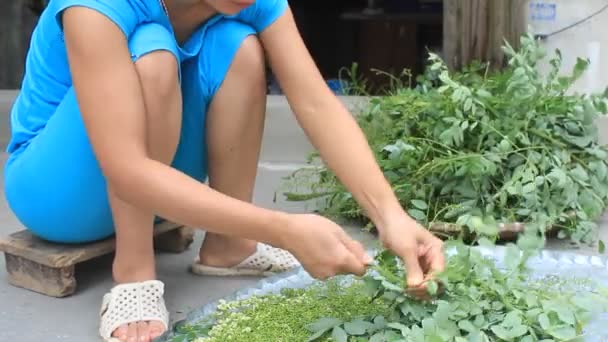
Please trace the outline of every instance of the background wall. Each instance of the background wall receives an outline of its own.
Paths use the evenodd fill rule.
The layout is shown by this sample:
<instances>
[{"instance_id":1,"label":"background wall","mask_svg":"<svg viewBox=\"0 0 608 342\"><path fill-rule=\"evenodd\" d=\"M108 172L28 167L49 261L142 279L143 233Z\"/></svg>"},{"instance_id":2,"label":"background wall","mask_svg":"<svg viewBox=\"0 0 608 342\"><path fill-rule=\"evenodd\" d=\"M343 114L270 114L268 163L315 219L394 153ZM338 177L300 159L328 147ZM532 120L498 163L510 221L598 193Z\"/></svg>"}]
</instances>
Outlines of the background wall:
<instances>
[{"instance_id":1,"label":"background wall","mask_svg":"<svg viewBox=\"0 0 608 342\"><path fill-rule=\"evenodd\" d=\"M426 49L440 50L442 35L442 23L441 0L331 0L288 0L295 14L297 24L307 45L325 78L334 79L345 75L340 73L341 69L350 67L355 62L360 65L359 73L377 83L387 82L388 78L384 76L378 77L370 69L374 68L393 73L399 73L405 69L410 69L416 75L421 69L426 58ZM0 0L0 89L19 89L24 69L24 61L29 45L30 36L37 20L37 16L29 7L42 7L45 0ZM371 3L381 11L370 13L365 11Z\"/></svg>"},{"instance_id":2,"label":"background wall","mask_svg":"<svg viewBox=\"0 0 608 342\"><path fill-rule=\"evenodd\" d=\"M590 59L591 63L589 69L584 78L579 81L573 90L581 92L597 92L602 91L608 87L608 24L608 0L586 0L582 1L562 0L541 1L537 0L528 1L528 22L534 33L544 38L544 47L552 54L555 49L560 49L562 54L564 71L571 71L576 62L577 57Z\"/></svg>"},{"instance_id":3,"label":"background wall","mask_svg":"<svg viewBox=\"0 0 608 342\"><path fill-rule=\"evenodd\" d=\"M29 9L32 0L0 0L0 89L14 89L20 86L24 68L24 60L28 49L30 36L38 17Z\"/></svg>"}]
</instances>

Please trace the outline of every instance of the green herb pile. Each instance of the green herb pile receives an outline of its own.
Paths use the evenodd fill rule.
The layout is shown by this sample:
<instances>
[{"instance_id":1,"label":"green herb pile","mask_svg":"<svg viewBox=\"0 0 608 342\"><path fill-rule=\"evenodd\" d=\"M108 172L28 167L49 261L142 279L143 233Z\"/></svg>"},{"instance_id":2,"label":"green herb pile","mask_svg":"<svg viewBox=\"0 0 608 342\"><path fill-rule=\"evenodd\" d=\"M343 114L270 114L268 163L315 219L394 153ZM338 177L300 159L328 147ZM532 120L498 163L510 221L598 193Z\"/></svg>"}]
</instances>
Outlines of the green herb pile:
<instances>
[{"instance_id":1,"label":"green herb pile","mask_svg":"<svg viewBox=\"0 0 608 342\"><path fill-rule=\"evenodd\" d=\"M336 317L342 320L351 320L357 317L380 314L385 314L389 312L389 306L381 301L370 302L370 298L364 295L364 285L360 282L343 288L337 280L331 280L325 283L317 284L305 289L284 289L281 294L275 295L256 296L242 301L224 302L217 306L219 310L206 321L198 324L181 326L177 330L178 334L171 342L195 341L208 342L216 341L253 342L281 341L285 342L306 341L311 333L306 327L307 323L315 321L322 317Z\"/></svg>"},{"instance_id":2,"label":"green herb pile","mask_svg":"<svg viewBox=\"0 0 608 342\"><path fill-rule=\"evenodd\" d=\"M431 301L421 301L409 296L404 290L405 269L399 259L385 250L377 255L375 265L364 278L354 280L341 286L337 280L305 289L287 290L279 295L268 295L222 304L217 312L207 321L177 329L180 334L171 342L186 341L208 342L213 341L324 341L347 342L367 341L378 342L400 341L411 342L554 341L572 341L584 337L583 329L590 319L608 311L608 292L595 286L591 281L553 277L533 279L525 268L526 255L516 245L509 245L505 250L505 264L498 268L494 260L483 256L478 250L461 242L448 242L448 248L456 252L449 254L447 269L428 285Z\"/></svg>"},{"instance_id":3,"label":"green herb pile","mask_svg":"<svg viewBox=\"0 0 608 342\"><path fill-rule=\"evenodd\" d=\"M508 67L492 73L488 65L475 63L460 72L449 72L438 56L430 55L428 68L416 88L398 87L387 96L372 99L370 105L356 118L363 129L381 167L402 203L413 217L423 223L443 222L452 223L464 231L474 230L474 220L493 227L495 222L509 223L518 222L536 226L545 233L550 226L561 237L577 242L590 243L596 238L596 221L606 206L608 195L607 148L599 145L595 119L608 112L608 93L590 96L574 94L568 90L586 70L589 61L579 59L570 76L559 75L561 60L559 50L552 56L549 72L543 77L538 66L545 53L531 36L525 35L518 52L505 43L504 50L509 58ZM287 182L289 200L322 199L322 212L330 216L367 220L352 196L326 166L299 169Z\"/></svg>"}]
</instances>

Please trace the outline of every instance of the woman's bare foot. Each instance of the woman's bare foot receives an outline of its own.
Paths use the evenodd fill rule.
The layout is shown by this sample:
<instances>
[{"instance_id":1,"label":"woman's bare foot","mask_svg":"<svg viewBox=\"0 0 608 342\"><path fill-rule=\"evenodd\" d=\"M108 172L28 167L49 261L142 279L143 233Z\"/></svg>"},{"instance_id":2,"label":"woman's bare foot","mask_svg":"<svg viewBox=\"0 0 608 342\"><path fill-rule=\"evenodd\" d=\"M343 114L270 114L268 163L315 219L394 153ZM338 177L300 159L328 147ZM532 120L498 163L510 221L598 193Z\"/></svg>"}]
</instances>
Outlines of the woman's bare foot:
<instances>
[{"instance_id":1,"label":"woman's bare foot","mask_svg":"<svg viewBox=\"0 0 608 342\"><path fill-rule=\"evenodd\" d=\"M237 265L243 261L248 257L255 253L258 242L250 240L228 237L216 234L207 233L199 251L199 261L202 265L214 267L232 267Z\"/></svg>"},{"instance_id":2,"label":"woman's bare foot","mask_svg":"<svg viewBox=\"0 0 608 342\"><path fill-rule=\"evenodd\" d=\"M122 342L149 342L156 338L161 336L165 331L165 327L163 323L159 321L144 321L142 322L136 322L129 324L122 325L113 332L112 336L119 339ZM156 273L153 265L140 265L137 267L127 265L123 265L115 261L113 268L113 277L116 284L124 284L140 282L156 279Z\"/></svg>"},{"instance_id":3,"label":"woman's bare foot","mask_svg":"<svg viewBox=\"0 0 608 342\"><path fill-rule=\"evenodd\" d=\"M161 336L164 332L164 326L162 323L155 321L145 322L133 323L128 325L124 325L120 327L114 332L112 336L119 339L122 342L149 342L156 338Z\"/></svg>"}]
</instances>

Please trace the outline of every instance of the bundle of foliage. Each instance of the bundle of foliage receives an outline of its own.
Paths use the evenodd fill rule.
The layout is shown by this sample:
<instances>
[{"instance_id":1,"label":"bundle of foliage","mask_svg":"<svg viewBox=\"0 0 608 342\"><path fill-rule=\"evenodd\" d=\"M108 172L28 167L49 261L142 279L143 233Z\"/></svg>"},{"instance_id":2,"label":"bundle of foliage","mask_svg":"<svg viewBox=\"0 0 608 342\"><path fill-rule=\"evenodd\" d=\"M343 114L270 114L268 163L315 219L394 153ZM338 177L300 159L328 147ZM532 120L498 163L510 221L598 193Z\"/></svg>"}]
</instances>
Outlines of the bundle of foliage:
<instances>
[{"instance_id":1,"label":"bundle of foliage","mask_svg":"<svg viewBox=\"0 0 608 342\"><path fill-rule=\"evenodd\" d=\"M608 195L607 149L598 143L598 134L595 120L602 114L608 113L608 92L591 96L574 94L569 90L586 69L588 61L579 59L570 76L560 76L561 56L558 50L551 60L549 72L544 76L539 71L538 65L544 56L542 49L532 36L526 35L521 38L521 48L517 52L507 43L503 48L509 58L508 67L491 73L488 65L476 63L459 72L450 73L438 56L431 54L427 70L416 88L400 87L390 92L388 96L372 99L368 108L357 117L383 171L396 192L400 201L420 223L445 222L451 223L466 231L481 221L485 226L494 227L495 222L511 223L518 222L534 226L544 232L550 227L559 233L559 237L587 243L595 239L596 221L606 206ZM322 199L321 211L329 216L367 220L358 204L329 169L322 165L296 171L287 183L289 200ZM313 154L310 163L318 161Z\"/></svg>"},{"instance_id":2,"label":"bundle of foliage","mask_svg":"<svg viewBox=\"0 0 608 342\"><path fill-rule=\"evenodd\" d=\"M449 256L446 270L428 284L429 300L423 301L408 295L404 288L406 272L400 259L385 250L377 255L375 265L364 278L347 282L333 281L300 290L288 290L278 295L255 296L249 299L222 304L217 312L206 321L198 325L183 326L173 342L184 341L210 342L215 341L319 341L352 342L362 341L383 342L395 341L414 342L553 341L574 341L585 337L583 329L590 319L608 311L608 292L583 279L548 278L534 279L525 267L526 254L514 245L508 246L504 259L506 263L499 268L493 259L484 256L476 249L459 242L450 242L448 248L457 251Z\"/></svg>"},{"instance_id":3,"label":"bundle of foliage","mask_svg":"<svg viewBox=\"0 0 608 342\"><path fill-rule=\"evenodd\" d=\"M583 327L594 317L608 309L608 298L605 290L595 288L592 283L582 279L569 279L554 277L532 280L525 268L525 254L513 244L508 246L504 259L506 264L499 269L491 258L483 257L479 251L460 243L455 243L456 252L449 258L447 270L428 286L429 292L433 297L433 301L421 302L403 293L405 272L398 258L386 251L379 254L374 273L364 279L370 295L391 303L392 311L388 316L372 315L352 321L334 321L332 326L316 330L317 334L324 329L330 330L336 341L398 341L443 342L502 341L569 341L584 338ZM442 284L442 291L438 293L438 284Z\"/></svg>"}]
</instances>

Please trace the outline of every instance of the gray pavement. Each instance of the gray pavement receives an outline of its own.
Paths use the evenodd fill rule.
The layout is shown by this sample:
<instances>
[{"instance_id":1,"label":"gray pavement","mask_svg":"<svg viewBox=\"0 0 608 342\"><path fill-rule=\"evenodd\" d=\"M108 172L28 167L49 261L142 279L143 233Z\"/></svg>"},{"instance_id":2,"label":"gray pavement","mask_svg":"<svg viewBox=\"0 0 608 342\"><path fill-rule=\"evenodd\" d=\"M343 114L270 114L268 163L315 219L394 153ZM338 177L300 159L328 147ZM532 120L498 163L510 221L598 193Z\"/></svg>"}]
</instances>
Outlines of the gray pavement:
<instances>
[{"instance_id":1,"label":"gray pavement","mask_svg":"<svg viewBox=\"0 0 608 342\"><path fill-rule=\"evenodd\" d=\"M4 268L4 259L0 260L0 342L9 341L29 342L52 341L80 342L85 341L97 341L98 313L101 297L111 286L111 255L82 265L78 270L78 292L73 296L62 299L54 299L8 285ZM254 200L257 205L293 212L304 212L313 210L300 204L285 202L279 195L275 203L275 192L282 183L282 178L305 162L307 153L312 149L301 129L297 125L284 98L280 97L269 97L267 124ZM187 272L187 267L195 256L202 237L201 231L195 243L189 251L179 255L158 254L158 278L166 283L166 299L173 321L183 318L185 314L209 302L227 295L237 290L254 284L258 278L218 278L194 276ZM0 235L5 235L23 228L8 209L3 194L3 166L7 155L0 152ZM9 136L7 111L16 92L0 92L0 146L3 150ZM367 244L373 241L372 237L353 227L346 227L349 232ZM361 98L350 98L346 103L352 108L359 108ZM602 235L608 240L608 223L602 223ZM603 122L599 124L606 133L608 126ZM554 244L550 248L564 248L559 244ZM593 253L592 249L584 249L584 253Z\"/></svg>"}]
</instances>

